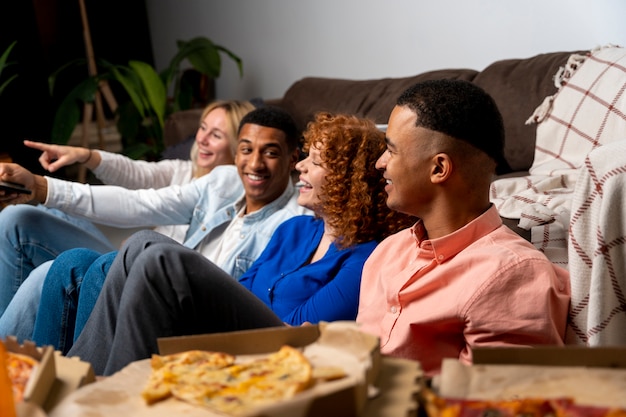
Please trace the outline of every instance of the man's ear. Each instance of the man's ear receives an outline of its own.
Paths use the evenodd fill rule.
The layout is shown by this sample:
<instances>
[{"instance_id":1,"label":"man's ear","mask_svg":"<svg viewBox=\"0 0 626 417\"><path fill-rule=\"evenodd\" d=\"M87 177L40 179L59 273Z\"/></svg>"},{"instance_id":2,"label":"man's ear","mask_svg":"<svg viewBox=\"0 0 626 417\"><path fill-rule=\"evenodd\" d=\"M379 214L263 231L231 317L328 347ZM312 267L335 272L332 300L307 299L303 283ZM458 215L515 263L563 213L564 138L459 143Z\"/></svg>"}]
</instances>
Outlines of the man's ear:
<instances>
[{"instance_id":1,"label":"man's ear","mask_svg":"<svg viewBox=\"0 0 626 417\"><path fill-rule=\"evenodd\" d=\"M432 159L431 176L431 182L434 184L442 183L448 180L452 174L453 170L453 162L449 155L445 153L440 153L435 155Z\"/></svg>"},{"instance_id":2,"label":"man's ear","mask_svg":"<svg viewBox=\"0 0 626 417\"><path fill-rule=\"evenodd\" d=\"M295 170L295 166L299 160L300 158L300 151L297 147L293 152L291 156L290 167L291 170Z\"/></svg>"}]
</instances>

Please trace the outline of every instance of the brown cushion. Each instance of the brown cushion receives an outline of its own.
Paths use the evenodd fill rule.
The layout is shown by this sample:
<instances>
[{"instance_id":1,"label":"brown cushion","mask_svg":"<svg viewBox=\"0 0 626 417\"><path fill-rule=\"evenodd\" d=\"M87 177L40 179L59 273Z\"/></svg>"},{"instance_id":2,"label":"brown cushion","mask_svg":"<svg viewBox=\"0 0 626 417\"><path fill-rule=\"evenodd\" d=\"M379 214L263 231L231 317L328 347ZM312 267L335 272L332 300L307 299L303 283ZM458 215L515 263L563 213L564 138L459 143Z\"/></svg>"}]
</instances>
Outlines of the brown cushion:
<instances>
[{"instance_id":1,"label":"brown cushion","mask_svg":"<svg viewBox=\"0 0 626 417\"><path fill-rule=\"evenodd\" d=\"M197 132L200 122L200 118L204 109L200 108L198 109L193 109L180 111L172 113L165 121L164 126L163 139L165 147L171 146L181 142Z\"/></svg>"},{"instance_id":2,"label":"brown cushion","mask_svg":"<svg viewBox=\"0 0 626 417\"><path fill-rule=\"evenodd\" d=\"M553 78L559 67L564 66L568 58L574 52L554 52L556 53L541 54L527 59L512 59L497 61L488 66L474 78L473 82L481 87L494 98L503 116L506 136L505 145L505 156L512 171L526 171L531 167L534 156L536 125L525 125L525 121L531 116L537 106L542 103L546 96L554 94L557 90L554 84Z\"/></svg>"},{"instance_id":3,"label":"brown cushion","mask_svg":"<svg viewBox=\"0 0 626 417\"><path fill-rule=\"evenodd\" d=\"M286 92L283 98L278 104L289 111L295 119L298 126L301 130L305 130L307 124L317 111L344 112L372 119L375 123L386 124L390 113L399 95L408 87L418 82L433 79L463 79L471 81L478 71L467 69L447 69L423 73L415 76L403 78L389 78L369 80L356 80L308 77L295 82Z\"/></svg>"}]
</instances>

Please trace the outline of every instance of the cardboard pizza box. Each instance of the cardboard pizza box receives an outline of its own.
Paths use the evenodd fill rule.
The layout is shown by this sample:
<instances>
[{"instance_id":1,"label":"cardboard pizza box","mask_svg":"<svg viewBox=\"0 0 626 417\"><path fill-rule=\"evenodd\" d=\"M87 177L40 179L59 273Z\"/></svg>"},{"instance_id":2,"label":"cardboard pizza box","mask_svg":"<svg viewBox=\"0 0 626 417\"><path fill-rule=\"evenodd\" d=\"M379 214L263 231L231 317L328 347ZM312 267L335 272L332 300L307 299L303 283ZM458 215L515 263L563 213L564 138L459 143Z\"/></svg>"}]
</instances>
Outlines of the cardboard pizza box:
<instances>
[{"instance_id":1,"label":"cardboard pizza box","mask_svg":"<svg viewBox=\"0 0 626 417\"><path fill-rule=\"evenodd\" d=\"M303 348L303 352L314 364L331 365L340 364L346 370L347 376L341 379L317 384L312 388L297 394L295 398L251 413L246 416L278 416L305 417L320 416L327 417L340 416L378 417L415 416L417 408L415 397L421 370L417 362L380 357L378 338L359 331L354 322L336 322L304 327L287 327L158 339L159 353L164 355L197 349L226 352L236 355L241 361L278 351L284 344ZM102 417L117 417L121 415L132 415L138 417L170 417L174 415L184 415L188 417L205 417L219 415L209 410L170 398L152 405L146 405L140 394L147 381L151 371L149 358L131 363L116 374L83 387L67 397L50 412L50 417L62 417L95 413Z\"/></svg>"},{"instance_id":2,"label":"cardboard pizza box","mask_svg":"<svg viewBox=\"0 0 626 417\"><path fill-rule=\"evenodd\" d=\"M15 338L10 336L3 341L8 351L24 354L32 357L37 360L39 364L30 378L24 394L24 403L17 405L16 409L18 417L36 417L43 416L65 397L82 386L95 381L93 370L90 365L75 358L71 359L61 356L59 352L55 352L51 346L39 347L29 340L20 345Z\"/></svg>"},{"instance_id":3,"label":"cardboard pizza box","mask_svg":"<svg viewBox=\"0 0 626 417\"><path fill-rule=\"evenodd\" d=\"M159 352L164 355L196 349L226 352L238 356L264 354L276 352L284 345L295 347L308 347L318 343L339 348L356 356L364 363L362 378L351 383L320 393L307 404L308 411L307 416L343 417L358 416L362 414L367 398L368 385L373 383L378 376L380 365L379 341L376 337L360 332L353 323L323 323L319 325L258 329L254 330L178 337L158 339ZM343 325L342 329L333 331L333 327Z\"/></svg>"},{"instance_id":4,"label":"cardboard pizza box","mask_svg":"<svg viewBox=\"0 0 626 417\"><path fill-rule=\"evenodd\" d=\"M7 351L21 354L32 357L39 363L34 369L27 384L24 394L24 401L34 405L42 409L56 377L56 371L53 350L51 347L39 348L32 342L26 342L20 345L15 338L9 337L4 342Z\"/></svg>"},{"instance_id":5,"label":"cardboard pizza box","mask_svg":"<svg viewBox=\"0 0 626 417\"><path fill-rule=\"evenodd\" d=\"M347 387L327 395L316 398L306 413L306 417L315 416L332 417L336 416L387 417L406 417L417 416L418 406L416 395L424 385L425 378L420 364L415 361L381 356L378 338L359 331L354 322L334 322L311 326L273 328L205 335L167 338L159 339L159 350L161 354L169 354L194 349L201 349L223 351L238 355L244 355L275 352L282 346L286 344L296 347L303 347L319 342L346 346L352 344L359 350L366 349L370 366L366 367L365 384ZM330 335L332 342L321 340L325 335ZM328 326L339 326L332 332L328 332Z\"/></svg>"},{"instance_id":6,"label":"cardboard pizza box","mask_svg":"<svg viewBox=\"0 0 626 417\"><path fill-rule=\"evenodd\" d=\"M578 404L592 406L626 408L626 348L614 347L593 348L573 346L559 347L513 348L483 348L474 350L474 364L469 366L451 358L443 361L441 375L433 382L438 394L444 397L495 400L519 398L571 398Z\"/></svg>"},{"instance_id":7,"label":"cardboard pizza box","mask_svg":"<svg viewBox=\"0 0 626 417\"><path fill-rule=\"evenodd\" d=\"M56 378L50 390L47 398L44 404L44 410L49 411L53 409L60 402L69 395L80 388L96 381L95 374L90 364L75 357L69 358L61 355L57 350L54 354L56 373Z\"/></svg>"},{"instance_id":8,"label":"cardboard pizza box","mask_svg":"<svg viewBox=\"0 0 626 417\"><path fill-rule=\"evenodd\" d=\"M540 365L549 366L575 366L611 368L626 368L626 347L596 347L592 348L581 346L568 345L563 347L541 346L530 348L481 348L473 350L473 364L482 364Z\"/></svg>"}]
</instances>

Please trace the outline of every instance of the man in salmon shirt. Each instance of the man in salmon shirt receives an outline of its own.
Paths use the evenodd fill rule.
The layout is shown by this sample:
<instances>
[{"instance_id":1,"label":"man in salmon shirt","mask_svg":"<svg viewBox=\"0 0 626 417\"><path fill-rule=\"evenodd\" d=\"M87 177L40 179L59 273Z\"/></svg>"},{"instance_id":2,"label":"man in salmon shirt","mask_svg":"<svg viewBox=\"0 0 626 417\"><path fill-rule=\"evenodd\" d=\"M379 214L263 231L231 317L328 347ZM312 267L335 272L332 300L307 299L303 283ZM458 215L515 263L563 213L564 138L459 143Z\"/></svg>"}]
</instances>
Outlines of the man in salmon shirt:
<instances>
[{"instance_id":1,"label":"man in salmon shirt","mask_svg":"<svg viewBox=\"0 0 626 417\"><path fill-rule=\"evenodd\" d=\"M489 188L498 162L504 161L504 130L502 118L493 99L480 88L468 82L455 80L437 80L420 83L407 89L399 98L391 114L386 134L387 150L376 162L387 181L388 207L420 218L414 226L389 237L379 244L366 262L363 271L357 320L364 330L379 336L382 354L418 360L427 374L431 376L440 372L442 359L452 357L471 364L473 348L491 346L563 345L570 296L569 273L554 265L538 250L503 224L497 210L489 201Z\"/></svg>"}]
</instances>

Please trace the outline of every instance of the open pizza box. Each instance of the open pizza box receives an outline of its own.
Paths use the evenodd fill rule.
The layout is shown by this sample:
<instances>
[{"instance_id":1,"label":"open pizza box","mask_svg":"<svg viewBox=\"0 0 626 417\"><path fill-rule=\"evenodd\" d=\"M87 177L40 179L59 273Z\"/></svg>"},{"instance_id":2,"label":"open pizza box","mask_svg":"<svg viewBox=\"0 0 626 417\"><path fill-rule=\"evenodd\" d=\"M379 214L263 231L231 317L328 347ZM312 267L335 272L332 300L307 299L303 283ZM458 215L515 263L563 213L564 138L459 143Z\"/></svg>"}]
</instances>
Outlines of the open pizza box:
<instances>
[{"instance_id":1,"label":"open pizza box","mask_svg":"<svg viewBox=\"0 0 626 417\"><path fill-rule=\"evenodd\" d=\"M27 341L20 345L14 337L8 337L4 342L7 351L27 355L38 361L38 365L34 369L27 384L24 394L24 401L16 406L17 417L34 417L45 416L47 411L51 410L54 406L66 396L80 387L95 380L92 368L89 364L76 359L71 359L63 357L50 346L42 347L37 347L33 342Z\"/></svg>"},{"instance_id":2,"label":"open pizza box","mask_svg":"<svg viewBox=\"0 0 626 417\"><path fill-rule=\"evenodd\" d=\"M278 351L284 344L299 348L314 366L339 366L347 373L343 378L319 383L288 400L250 412L245 416L282 416L299 417L322 416L326 417L375 416L393 416L412 415L416 409L415 394L421 370L416 362L382 359L378 350L379 342L377 338L359 331L355 322L334 322L311 326L275 328L159 339L159 353L164 355L192 350L204 350L224 352L236 355L238 361L245 361ZM84 387L70 396L50 413L50 417L87 415L92 412L101 417L117 417L123 415L154 417L180 415L188 417L199 417L224 416L208 409L171 398L148 406L139 394L145 386L151 371L150 359L132 363L114 375ZM372 400L372 391L380 390L380 375L384 375L383 384L386 392L393 395L377 395ZM397 413L400 406L404 412Z\"/></svg>"},{"instance_id":3,"label":"open pizza box","mask_svg":"<svg viewBox=\"0 0 626 417\"><path fill-rule=\"evenodd\" d=\"M436 391L441 397L486 400L508 400L522 398L572 398L576 404L603 407L626 408L626 348L612 347L594 348L568 346L562 347L510 348L485 348L473 350L474 363L470 366L461 363L457 360L447 358L443 361L441 375L432 383Z\"/></svg>"}]
</instances>

